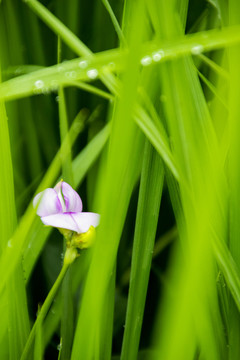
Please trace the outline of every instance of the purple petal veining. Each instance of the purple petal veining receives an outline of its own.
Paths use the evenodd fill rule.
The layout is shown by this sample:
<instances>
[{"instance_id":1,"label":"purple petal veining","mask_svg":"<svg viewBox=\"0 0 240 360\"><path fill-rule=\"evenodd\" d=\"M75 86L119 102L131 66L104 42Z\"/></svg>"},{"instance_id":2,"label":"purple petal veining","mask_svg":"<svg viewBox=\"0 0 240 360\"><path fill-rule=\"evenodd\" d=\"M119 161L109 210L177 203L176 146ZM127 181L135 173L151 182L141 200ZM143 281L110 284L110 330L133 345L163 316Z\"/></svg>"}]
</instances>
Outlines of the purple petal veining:
<instances>
[{"instance_id":1,"label":"purple petal veining","mask_svg":"<svg viewBox=\"0 0 240 360\"><path fill-rule=\"evenodd\" d=\"M99 225L100 215L92 212L82 212L82 202L80 197L76 191L68 184L65 182L61 181L52 189L47 189L35 196L33 203L34 207L37 207L37 213L41 218L42 222L46 225L70 230L79 233L84 233L88 231L91 226L95 227Z\"/></svg>"},{"instance_id":2,"label":"purple petal veining","mask_svg":"<svg viewBox=\"0 0 240 360\"><path fill-rule=\"evenodd\" d=\"M59 213L63 211L62 206L55 190L51 188L49 188L36 195L33 201L33 204L35 208L37 205L37 214L41 217Z\"/></svg>"},{"instance_id":3,"label":"purple petal veining","mask_svg":"<svg viewBox=\"0 0 240 360\"><path fill-rule=\"evenodd\" d=\"M91 225L92 226L96 227L99 225L100 219L100 215L95 213L89 212L84 212L80 213L73 213L71 214L73 218L78 225L78 233L83 233L88 231Z\"/></svg>"},{"instance_id":4,"label":"purple petal veining","mask_svg":"<svg viewBox=\"0 0 240 360\"><path fill-rule=\"evenodd\" d=\"M81 212L82 210L82 202L80 197L76 191L72 189L72 187L68 184L66 182L62 182L62 192L64 199L66 208L66 212Z\"/></svg>"}]
</instances>

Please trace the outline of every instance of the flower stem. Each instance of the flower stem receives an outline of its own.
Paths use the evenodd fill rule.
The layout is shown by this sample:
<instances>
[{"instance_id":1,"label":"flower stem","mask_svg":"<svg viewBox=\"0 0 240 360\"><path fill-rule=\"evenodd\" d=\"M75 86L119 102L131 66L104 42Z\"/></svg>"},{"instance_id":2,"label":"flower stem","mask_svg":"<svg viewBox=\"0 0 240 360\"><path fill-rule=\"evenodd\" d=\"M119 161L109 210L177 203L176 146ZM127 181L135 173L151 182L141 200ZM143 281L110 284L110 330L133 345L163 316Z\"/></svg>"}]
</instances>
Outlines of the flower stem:
<instances>
[{"instance_id":1,"label":"flower stem","mask_svg":"<svg viewBox=\"0 0 240 360\"><path fill-rule=\"evenodd\" d=\"M51 305L57 292L66 273L71 263L67 261L66 263L65 260L62 268L55 282L48 295L43 304L32 329L29 336L22 354L21 359L22 360L28 359L27 358L27 356L31 346L34 339L35 334L38 327L42 322L46 316Z\"/></svg>"}]
</instances>

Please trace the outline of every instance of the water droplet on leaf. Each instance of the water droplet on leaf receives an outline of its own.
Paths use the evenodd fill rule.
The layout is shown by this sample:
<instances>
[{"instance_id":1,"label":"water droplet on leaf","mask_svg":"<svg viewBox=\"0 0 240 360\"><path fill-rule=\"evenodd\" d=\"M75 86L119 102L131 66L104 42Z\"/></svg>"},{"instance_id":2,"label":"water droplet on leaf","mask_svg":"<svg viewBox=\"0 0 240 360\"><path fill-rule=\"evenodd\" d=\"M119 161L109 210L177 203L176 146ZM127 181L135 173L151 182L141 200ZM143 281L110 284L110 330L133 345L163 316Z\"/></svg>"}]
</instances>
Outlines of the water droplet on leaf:
<instances>
[{"instance_id":1,"label":"water droplet on leaf","mask_svg":"<svg viewBox=\"0 0 240 360\"><path fill-rule=\"evenodd\" d=\"M91 69L87 71L87 75L90 79L94 79L97 78L98 74L98 70L96 69Z\"/></svg>"},{"instance_id":2,"label":"water droplet on leaf","mask_svg":"<svg viewBox=\"0 0 240 360\"><path fill-rule=\"evenodd\" d=\"M203 52L204 48L202 45L198 44L198 45L193 46L191 50L191 52L193 55L197 55Z\"/></svg>"},{"instance_id":3,"label":"water droplet on leaf","mask_svg":"<svg viewBox=\"0 0 240 360\"><path fill-rule=\"evenodd\" d=\"M163 58L165 54L163 50L159 50L155 52L153 52L152 57L154 62L158 62L159 61Z\"/></svg>"},{"instance_id":4,"label":"water droplet on leaf","mask_svg":"<svg viewBox=\"0 0 240 360\"><path fill-rule=\"evenodd\" d=\"M146 56L142 58L141 61L142 66L147 66L151 64L152 62L152 58L150 56Z\"/></svg>"},{"instance_id":5,"label":"water droplet on leaf","mask_svg":"<svg viewBox=\"0 0 240 360\"><path fill-rule=\"evenodd\" d=\"M87 61L85 60L81 60L78 65L80 65L78 66L82 69L85 69L88 65Z\"/></svg>"},{"instance_id":6,"label":"water droplet on leaf","mask_svg":"<svg viewBox=\"0 0 240 360\"><path fill-rule=\"evenodd\" d=\"M42 89L44 86L44 82L42 80L39 80L35 81L34 85L36 89Z\"/></svg>"}]
</instances>

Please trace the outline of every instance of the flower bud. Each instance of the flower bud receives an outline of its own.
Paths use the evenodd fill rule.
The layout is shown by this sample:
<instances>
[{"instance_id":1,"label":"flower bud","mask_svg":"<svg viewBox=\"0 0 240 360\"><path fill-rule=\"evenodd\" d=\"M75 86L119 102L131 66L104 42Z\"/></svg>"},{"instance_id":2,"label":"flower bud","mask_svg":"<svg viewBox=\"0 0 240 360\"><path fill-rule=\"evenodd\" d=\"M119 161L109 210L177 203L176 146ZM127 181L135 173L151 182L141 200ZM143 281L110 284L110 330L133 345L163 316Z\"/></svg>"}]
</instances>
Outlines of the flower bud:
<instances>
[{"instance_id":1,"label":"flower bud","mask_svg":"<svg viewBox=\"0 0 240 360\"><path fill-rule=\"evenodd\" d=\"M71 241L71 245L79 249L84 249L89 247L92 245L96 235L96 231L94 226L90 226L89 230L87 232L78 234L79 233L75 233L72 238Z\"/></svg>"}]
</instances>

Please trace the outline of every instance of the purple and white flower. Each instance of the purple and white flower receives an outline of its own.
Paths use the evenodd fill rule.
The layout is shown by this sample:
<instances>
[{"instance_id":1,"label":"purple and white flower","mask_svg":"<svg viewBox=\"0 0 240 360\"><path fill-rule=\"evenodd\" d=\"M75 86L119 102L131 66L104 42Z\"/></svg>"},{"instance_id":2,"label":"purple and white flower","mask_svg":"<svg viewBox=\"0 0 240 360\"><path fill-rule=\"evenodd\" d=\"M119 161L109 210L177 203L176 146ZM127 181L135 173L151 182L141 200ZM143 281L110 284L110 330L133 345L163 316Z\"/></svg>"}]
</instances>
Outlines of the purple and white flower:
<instances>
[{"instance_id":1,"label":"purple and white flower","mask_svg":"<svg viewBox=\"0 0 240 360\"><path fill-rule=\"evenodd\" d=\"M82 202L80 197L76 191L68 184L61 180L54 188L49 188L36 195L33 201L34 207L37 207L37 213L41 218L42 222L46 225L61 229L65 229L76 232L77 234L85 233L89 230L91 226L95 227L99 225L100 215L92 212L82 212Z\"/></svg>"}]
</instances>

